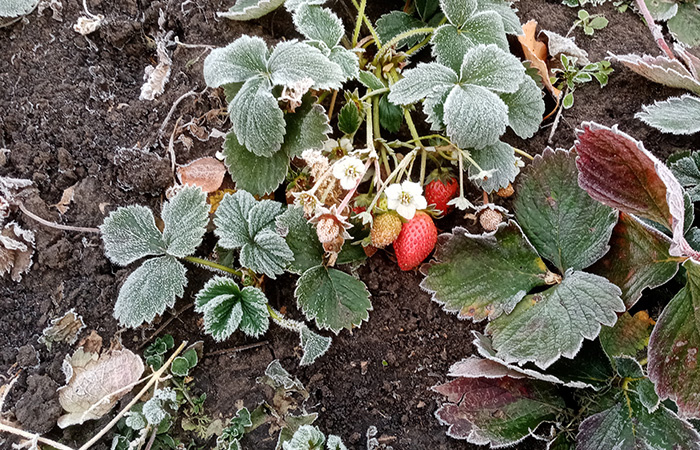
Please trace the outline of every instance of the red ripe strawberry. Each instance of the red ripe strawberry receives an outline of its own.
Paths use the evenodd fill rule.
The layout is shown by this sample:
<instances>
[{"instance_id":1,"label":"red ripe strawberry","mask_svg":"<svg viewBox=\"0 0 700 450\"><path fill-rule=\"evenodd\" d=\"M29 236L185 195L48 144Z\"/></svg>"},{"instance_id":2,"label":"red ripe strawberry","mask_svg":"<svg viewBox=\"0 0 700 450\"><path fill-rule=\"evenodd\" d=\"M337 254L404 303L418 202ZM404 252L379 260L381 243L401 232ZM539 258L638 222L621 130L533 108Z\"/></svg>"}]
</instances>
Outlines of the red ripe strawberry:
<instances>
[{"instance_id":1,"label":"red ripe strawberry","mask_svg":"<svg viewBox=\"0 0 700 450\"><path fill-rule=\"evenodd\" d=\"M406 271L416 268L432 251L436 245L438 233L432 219L428 214L419 211L411 220L404 224L398 237L393 244L400 269Z\"/></svg>"},{"instance_id":2,"label":"red ripe strawberry","mask_svg":"<svg viewBox=\"0 0 700 450\"><path fill-rule=\"evenodd\" d=\"M450 177L445 180L435 179L429 182L425 187L425 197L429 205L434 204L436 209L446 214L452 210L454 206L448 206L447 203L457 196L459 185L457 181L454 177Z\"/></svg>"}]
</instances>

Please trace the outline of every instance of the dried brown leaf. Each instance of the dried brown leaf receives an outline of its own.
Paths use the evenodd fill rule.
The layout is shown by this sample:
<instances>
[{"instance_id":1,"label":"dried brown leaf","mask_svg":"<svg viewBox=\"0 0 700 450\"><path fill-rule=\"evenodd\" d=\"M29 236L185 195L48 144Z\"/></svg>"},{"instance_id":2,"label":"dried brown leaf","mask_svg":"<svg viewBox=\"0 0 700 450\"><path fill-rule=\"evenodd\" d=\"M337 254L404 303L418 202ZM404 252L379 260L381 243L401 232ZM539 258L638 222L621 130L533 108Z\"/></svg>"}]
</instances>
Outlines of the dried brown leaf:
<instances>
[{"instance_id":1,"label":"dried brown leaf","mask_svg":"<svg viewBox=\"0 0 700 450\"><path fill-rule=\"evenodd\" d=\"M31 267L35 244L33 231L23 230L16 222L6 224L0 233L0 277L9 273L12 280L17 282L21 281L22 274L28 272Z\"/></svg>"},{"instance_id":2,"label":"dried brown leaf","mask_svg":"<svg viewBox=\"0 0 700 450\"><path fill-rule=\"evenodd\" d=\"M531 20L522 26L523 35L518 36L518 40L524 52L525 59L530 61L532 66L537 69L545 86L555 98L559 98L561 91L553 86L550 80L549 70L546 63L548 56L547 46L543 43L537 40L536 35L537 23L535 20Z\"/></svg>"},{"instance_id":3,"label":"dried brown leaf","mask_svg":"<svg viewBox=\"0 0 700 450\"><path fill-rule=\"evenodd\" d=\"M57 204L52 205L50 206L56 207L61 214L65 214L69 209L69 205L73 202L74 198L76 184L65 189L60 200Z\"/></svg>"},{"instance_id":4,"label":"dried brown leaf","mask_svg":"<svg viewBox=\"0 0 700 450\"><path fill-rule=\"evenodd\" d=\"M222 183L226 172L226 167L222 162L212 157L205 157L193 161L186 165L179 167L177 171L178 177L180 181L183 185L193 185L201 187L204 192L209 193L218 190Z\"/></svg>"},{"instance_id":5,"label":"dried brown leaf","mask_svg":"<svg viewBox=\"0 0 700 450\"><path fill-rule=\"evenodd\" d=\"M50 325L42 331L42 336L39 340L50 350L53 343L62 343L73 344L76 340L79 333L85 326L82 317L76 313L72 308L61 317L53 319Z\"/></svg>"}]
</instances>

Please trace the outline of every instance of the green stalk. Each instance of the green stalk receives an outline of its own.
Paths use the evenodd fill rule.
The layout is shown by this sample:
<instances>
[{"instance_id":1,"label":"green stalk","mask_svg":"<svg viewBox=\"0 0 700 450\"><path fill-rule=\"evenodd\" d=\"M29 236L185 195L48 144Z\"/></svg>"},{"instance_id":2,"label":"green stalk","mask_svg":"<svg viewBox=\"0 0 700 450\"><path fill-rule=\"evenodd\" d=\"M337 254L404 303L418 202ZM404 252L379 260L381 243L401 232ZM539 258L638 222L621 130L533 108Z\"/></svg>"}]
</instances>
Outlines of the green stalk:
<instances>
[{"instance_id":1,"label":"green stalk","mask_svg":"<svg viewBox=\"0 0 700 450\"><path fill-rule=\"evenodd\" d=\"M206 259L190 256L183 258L183 259L189 262L200 265L210 268L228 273L236 276L242 279L243 275L243 272L234 269L214 262Z\"/></svg>"},{"instance_id":2,"label":"green stalk","mask_svg":"<svg viewBox=\"0 0 700 450\"><path fill-rule=\"evenodd\" d=\"M365 15L365 11L367 0L362 0L358 8L358 14L353 35L352 44L352 48L355 48L357 45L361 28Z\"/></svg>"},{"instance_id":3,"label":"green stalk","mask_svg":"<svg viewBox=\"0 0 700 450\"><path fill-rule=\"evenodd\" d=\"M433 33L435 29L431 27L424 27L411 30L401 33L386 43L387 44L382 45L378 52L373 61L373 66L378 67L380 60L389 49L404 39L415 35L424 34L428 34Z\"/></svg>"},{"instance_id":4,"label":"green stalk","mask_svg":"<svg viewBox=\"0 0 700 450\"><path fill-rule=\"evenodd\" d=\"M373 90L369 92L364 96L360 99L360 101L364 101L376 96L386 93L387 93L391 90L388 88L383 88L381 89Z\"/></svg>"},{"instance_id":5,"label":"green stalk","mask_svg":"<svg viewBox=\"0 0 700 450\"><path fill-rule=\"evenodd\" d=\"M381 41L372 24L366 15L362 14L362 20L364 21L365 25L374 39L378 47L381 43ZM356 9L360 10L360 6L357 2L356 0L351 0Z\"/></svg>"}]
</instances>

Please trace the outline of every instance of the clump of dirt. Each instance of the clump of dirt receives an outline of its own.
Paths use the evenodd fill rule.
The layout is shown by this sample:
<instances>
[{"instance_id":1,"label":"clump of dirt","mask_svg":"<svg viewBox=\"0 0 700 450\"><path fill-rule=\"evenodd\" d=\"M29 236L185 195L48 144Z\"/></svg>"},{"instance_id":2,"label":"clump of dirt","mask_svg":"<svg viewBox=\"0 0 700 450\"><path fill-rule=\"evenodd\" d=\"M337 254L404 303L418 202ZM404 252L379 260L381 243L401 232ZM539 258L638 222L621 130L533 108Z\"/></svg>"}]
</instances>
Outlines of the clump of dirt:
<instances>
[{"instance_id":1,"label":"clump of dirt","mask_svg":"<svg viewBox=\"0 0 700 450\"><path fill-rule=\"evenodd\" d=\"M259 35L270 42L297 37L289 15L283 8L257 21L239 23L216 18L215 12L227 9L234 0L203 2L135 2L124 0L90 2L91 11L107 17L101 30L84 38L71 29L83 9L79 1L63 0L63 22L54 21L48 11L0 31L3 51L0 68L0 147L11 150L0 167L0 175L32 179L37 189L23 202L31 211L53 222L84 227L98 227L106 215L119 205L142 204L159 211L163 192L173 180L167 140L178 117L183 125L223 106L219 98L203 90L202 65L207 49L179 47L172 52L173 70L164 94L151 102L138 100L145 68L156 60L154 41L161 11L165 18L164 27L184 43L224 46L243 34ZM205 356L194 373L198 390L207 393L206 411L214 417L235 415L237 399L252 407L264 397L255 380L275 357L305 384L312 396L306 405L320 414L317 424L326 432L340 435L351 449L365 449L367 428L377 426L381 441L397 448L431 449L480 448L447 438L434 416L440 398L428 389L445 381L449 365L473 353L471 330L483 327L447 314L418 287L422 276L416 272L401 272L389 253L381 252L355 272L369 285L374 309L361 328L334 336L331 350L311 367L299 367L298 336L273 326L264 338L267 344L247 351L215 352L255 342L238 334L219 345L201 331L199 316L188 309L162 331L180 340L205 341ZM25 428L42 433L51 430L61 412L54 391L64 380L60 365L72 346L56 343L50 351L37 341L50 321L74 307L90 328L105 336L121 335L126 348L141 349L163 321L132 331L120 330L111 314L118 289L133 268L116 268L105 258L99 234L67 232L47 228L16 212L13 216L24 228L37 230L35 265L20 284L0 278L0 368L4 373L18 361L29 376L18 381L10 399L16 417ZM593 82L576 89L576 106L565 112L551 146L569 148L574 141L574 130L584 119L612 125L645 142L647 148L662 158L694 144L692 138L663 135L632 117L644 104L679 93L651 83L617 65L608 86L602 90ZM644 23L633 13L618 14L611 5L600 8L611 24L590 38L575 30L576 41L597 61L608 53L659 53ZM575 19L577 11L554 1L518 1L522 22L535 18L542 28L565 34ZM273 305L300 319L293 296L294 277L286 276L268 285L267 293ZM217 153L222 139L212 138L204 142L194 138L190 147L177 142L173 147L177 164ZM102 419L62 432L54 428L51 436L72 445L82 443L106 422ZM548 146L550 119L535 137L524 142L508 134L507 141L535 155ZM188 290L175 310L185 307L211 274L190 266ZM405 1L370 2L369 14L376 19L384 11L403 8ZM276 440L257 433L243 444L260 450L273 449ZM70 186L75 186L74 201L63 215L53 206ZM442 232L456 225L471 226L472 222L455 214L437 223ZM188 91L196 92L177 107L163 134L158 133L174 102ZM353 5L341 0L328 2L349 23ZM513 448L542 449L544 444L531 438ZM40 366L34 365L27 345L37 348Z\"/></svg>"}]
</instances>

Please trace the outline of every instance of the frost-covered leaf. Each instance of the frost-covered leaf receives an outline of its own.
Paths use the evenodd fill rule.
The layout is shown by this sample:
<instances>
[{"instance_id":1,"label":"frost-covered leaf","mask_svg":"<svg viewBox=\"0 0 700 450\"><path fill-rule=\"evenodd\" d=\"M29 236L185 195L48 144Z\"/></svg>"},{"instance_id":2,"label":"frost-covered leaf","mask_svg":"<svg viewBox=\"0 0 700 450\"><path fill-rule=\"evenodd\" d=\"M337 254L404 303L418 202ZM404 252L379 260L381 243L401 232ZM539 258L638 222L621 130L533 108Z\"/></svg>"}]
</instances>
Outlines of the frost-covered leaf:
<instances>
[{"instance_id":1,"label":"frost-covered leaf","mask_svg":"<svg viewBox=\"0 0 700 450\"><path fill-rule=\"evenodd\" d=\"M122 326L134 328L145 322L151 322L157 314L162 314L166 308L174 306L177 297L181 297L184 293L184 288L187 283L186 270L184 266L172 256L162 256L147 260L137 269L131 273L121 288L114 309L114 315L119 321Z\"/></svg>"},{"instance_id":2,"label":"frost-covered leaf","mask_svg":"<svg viewBox=\"0 0 700 450\"><path fill-rule=\"evenodd\" d=\"M226 167L222 162L212 157L204 157L195 160L185 165L178 167L177 172L179 181L184 185L193 185L201 187L205 193L212 193L220 188L226 173Z\"/></svg>"},{"instance_id":3,"label":"frost-covered leaf","mask_svg":"<svg viewBox=\"0 0 700 450\"><path fill-rule=\"evenodd\" d=\"M463 59L460 72L460 83L464 83L484 87L494 92L503 93L513 93L517 91L525 76L525 68L517 58L511 54L504 51L493 43L489 45L479 45L467 52Z\"/></svg>"},{"instance_id":4,"label":"frost-covered leaf","mask_svg":"<svg viewBox=\"0 0 700 450\"><path fill-rule=\"evenodd\" d=\"M463 228L455 228L452 235L441 235L434 257L436 261L427 268L426 278L421 282L421 287L433 294L433 300L441 304L447 312L458 313L459 318L471 318L477 322L487 318L496 318L505 312L510 313L532 288L546 285L545 279L548 271L544 263L523 235L519 227L513 220L506 224L502 224L495 233L483 235L471 235Z\"/></svg>"},{"instance_id":5,"label":"frost-covered leaf","mask_svg":"<svg viewBox=\"0 0 700 450\"><path fill-rule=\"evenodd\" d=\"M510 314L501 316L489 323L486 330L493 338L493 346L498 356L508 363L516 362L521 364L532 360L539 368L547 368L562 356L572 359L580 349L584 339L595 339L600 332L601 324L611 326L617 321L617 313L625 310L618 287L599 276L569 269L566 273L561 283L541 293L529 295L522 300Z\"/></svg>"},{"instance_id":6,"label":"frost-covered leaf","mask_svg":"<svg viewBox=\"0 0 700 450\"><path fill-rule=\"evenodd\" d=\"M161 216L164 223L163 234L163 241L166 245L168 254L180 258L191 255L201 243L209 220L209 206L206 201L207 195L197 186L185 186L171 199L163 205Z\"/></svg>"},{"instance_id":7,"label":"frost-covered leaf","mask_svg":"<svg viewBox=\"0 0 700 450\"><path fill-rule=\"evenodd\" d=\"M512 2L505 0L478 0L477 12L486 11L494 11L500 15L504 25L504 29L507 34L514 34L519 35L523 33L519 18L518 17L515 10L512 7Z\"/></svg>"},{"instance_id":8,"label":"frost-covered leaf","mask_svg":"<svg viewBox=\"0 0 700 450\"><path fill-rule=\"evenodd\" d=\"M330 435L328 436L327 445L327 450L347 450L347 447L343 444L342 439L338 436L334 435Z\"/></svg>"},{"instance_id":9,"label":"frost-covered leaf","mask_svg":"<svg viewBox=\"0 0 700 450\"><path fill-rule=\"evenodd\" d=\"M639 382L632 382L629 391L618 394L619 401L612 407L587 418L579 425L576 450L590 450L613 449L626 450L649 449L700 449L700 436L693 428L691 424L681 419L674 413L662 405L651 414L641 400L638 387Z\"/></svg>"},{"instance_id":10,"label":"frost-covered leaf","mask_svg":"<svg viewBox=\"0 0 700 450\"><path fill-rule=\"evenodd\" d=\"M285 151L277 151L270 157L259 156L247 150L244 146L240 144L234 132L230 131L227 135L223 147L224 162L228 169L230 174L238 189L247 191L256 195L263 195L273 192L285 179L289 166L289 158Z\"/></svg>"},{"instance_id":11,"label":"frost-covered leaf","mask_svg":"<svg viewBox=\"0 0 700 450\"><path fill-rule=\"evenodd\" d=\"M140 358L128 349L124 349L120 347L99 353L99 349L89 349L81 347L70 356L66 356L63 367L67 382L65 386L58 389L59 402L67 414L61 416L58 420L58 425L62 428L83 423L88 420L98 419L110 411L117 401L130 392L133 387L128 387L139 380L144 371L144 365Z\"/></svg>"},{"instance_id":12,"label":"frost-covered leaf","mask_svg":"<svg viewBox=\"0 0 700 450\"><path fill-rule=\"evenodd\" d=\"M473 15L477 7L477 0L440 0L440 7L451 24L460 27L466 23L469 18Z\"/></svg>"},{"instance_id":13,"label":"frost-covered leaf","mask_svg":"<svg viewBox=\"0 0 700 450\"><path fill-rule=\"evenodd\" d=\"M332 131L326 111L319 105L315 104L315 98L309 95L304 98L300 107L298 107L294 113L289 113L285 115L286 127L286 133L282 147L282 151L290 157L300 156L306 150L310 150L321 149L328 138L327 137ZM248 176L259 177L263 174L259 171L254 171Z\"/></svg>"},{"instance_id":14,"label":"frost-covered leaf","mask_svg":"<svg viewBox=\"0 0 700 450\"><path fill-rule=\"evenodd\" d=\"M686 152L671 162L669 160L669 167L671 171L685 189L693 202L700 201L700 152Z\"/></svg>"},{"instance_id":15,"label":"frost-covered leaf","mask_svg":"<svg viewBox=\"0 0 700 450\"><path fill-rule=\"evenodd\" d=\"M45 328L42 332L42 336L39 338L39 342L45 344L49 352L54 343L62 343L71 344L75 343L79 334L86 326L81 316L71 309L62 316L52 319L50 325Z\"/></svg>"},{"instance_id":16,"label":"frost-covered leaf","mask_svg":"<svg viewBox=\"0 0 700 450\"><path fill-rule=\"evenodd\" d=\"M359 72L358 76L358 80L366 87L373 90L377 90L382 89L385 87L381 80L372 73L364 70ZM454 77L456 81L456 74Z\"/></svg>"},{"instance_id":17,"label":"frost-covered leaf","mask_svg":"<svg viewBox=\"0 0 700 450\"><path fill-rule=\"evenodd\" d=\"M180 377L184 377L188 375L190 367L188 362L186 358L179 356L172 361L170 368L171 373L176 376Z\"/></svg>"},{"instance_id":18,"label":"frost-covered leaf","mask_svg":"<svg viewBox=\"0 0 700 450\"><path fill-rule=\"evenodd\" d=\"M663 285L675 275L678 269L678 259L670 257L669 250L671 241L667 236L653 228L648 226L626 213L621 213L618 222L613 231L610 241L610 249L603 258L591 267L590 271L604 277L622 289L622 298L629 309L641 298L643 290Z\"/></svg>"},{"instance_id":19,"label":"frost-covered leaf","mask_svg":"<svg viewBox=\"0 0 700 450\"><path fill-rule=\"evenodd\" d=\"M682 266L686 269L687 283L666 307L659 318L650 338L648 356L649 378L655 383L657 392L662 399L670 398L676 402L680 417L700 417L700 369L697 362L700 345L700 318L697 313L700 308L700 265L690 259Z\"/></svg>"},{"instance_id":20,"label":"frost-covered leaf","mask_svg":"<svg viewBox=\"0 0 700 450\"><path fill-rule=\"evenodd\" d=\"M401 105L409 105L417 102L427 97L439 96L443 93L453 88L458 82L458 77L456 72L443 65L435 63L420 63L416 68L407 70L403 73L404 77L392 86L388 98L393 103Z\"/></svg>"},{"instance_id":21,"label":"frost-covered leaf","mask_svg":"<svg viewBox=\"0 0 700 450\"><path fill-rule=\"evenodd\" d=\"M639 311L634 316L627 312L623 313L618 319L617 323L612 327L603 327L600 334L600 341L603 348L607 355L611 358L622 356L627 356L636 358L640 352L646 349L651 332L651 328L654 326L655 322L651 319L646 311Z\"/></svg>"},{"instance_id":22,"label":"frost-covered leaf","mask_svg":"<svg viewBox=\"0 0 700 450\"><path fill-rule=\"evenodd\" d=\"M700 45L700 7L697 2L682 2L678 3L678 11L675 16L669 19L667 23L669 31L679 41L690 47L695 47Z\"/></svg>"},{"instance_id":23,"label":"frost-covered leaf","mask_svg":"<svg viewBox=\"0 0 700 450\"><path fill-rule=\"evenodd\" d=\"M100 227L106 255L113 263L124 266L146 256L163 255L167 247L160 232L156 226L154 216L150 209L139 205L132 205L119 208L108 215Z\"/></svg>"},{"instance_id":24,"label":"frost-covered leaf","mask_svg":"<svg viewBox=\"0 0 700 450\"><path fill-rule=\"evenodd\" d=\"M700 98L689 95L682 95L684 96L670 98L665 101L658 101L651 105L643 105L643 111L636 114L635 117L641 120L648 125L653 127L664 133L670 133L680 135L694 134L700 132Z\"/></svg>"},{"instance_id":25,"label":"frost-covered leaf","mask_svg":"<svg viewBox=\"0 0 700 450\"><path fill-rule=\"evenodd\" d=\"M416 29L427 27L426 23L410 14L397 10L381 16L376 23L376 31L382 44L385 44L397 36L405 32ZM429 34L425 33L411 36L400 41L396 46L397 50L403 47L413 47L423 40Z\"/></svg>"},{"instance_id":26,"label":"frost-covered leaf","mask_svg":"<svg viewBox=\"0 0 700 450\"><path fill-rule=\"evenodd\" d=\"M499 141L495 144L479 150L471 150L470 153L473 160L485 171L495 170L494 174L485 180L481 179L472 179L472 182L476 184L479 188L489 193L506 187L513 182L520 171L513 149L510 145ZM480 171L473 165L469 165L468 174L470 178L476 175Z\"/></svg>"},{"instance_id":27,"label":"frost-covered leaf","mask_svg":"<svg viewBox=\"0 0 700 450\"><path fill-rule=\"evenodd\" d=\"M293 13L304 4L313 5L319 6L325 4L327 0L286 0L285 7L289 12Z\"/></svg>"},{"instance_id":28,"label":"frost-covered leaf","mask_svg":"<svg viewBox=\"0 0 700 450\"><path fill-rule=\"evenodd\" d=\"M308 425L302 425L294 434L290 440L283 443L282 450L324 450L325 436L316 426Z\"/></svg>"},{"instance_id":29,"label":"frost-covered leaf","mask_svg":"<svg viewBox=\"0 0 700 450\"><path fill-rule=\"evenodd\" d=\"M595 199L621 211L654 221L672 231L674 243L670 251L670 255L677 256L687 251L688 246L683 237L684 231L684 198L682 188L669 169L660 161L643 147L642 143L621 132L615 126L611 129L595 123L585 122L582 130L578 130L575 147L578 154L577 165L579 171L578 184Z\"/></svg>"},{"instance_id":30,"label":"frost-covered leaf","mask_svg":"<svg viewBox=\"0 0 700 450\"><path fill-rule=\"evenodd\" d=\"M340 67L344 77L344 79L356 79L359 73L359 58L356 52L346 49L339 44L331 49L331 51L328 57L330 61L335 63Z\"/></svg>"},{"instance_id":31,"label":"frost-covered leaf","mask_svg":"<svg viewBox=\"0 0 700 450\"><path fill-rule=\"evenodd\" d=\"M509 50L502 18L494 11L484 11L476 14L469 18L463 27L458 27L448 24L442 25L434 32L431 42L433 46L432 53L438 62L458 71L468 50L480 44L494 44L505 51Z\"/></svg>"},{"instance_id":32,"label":"frost-covered leaf","mask_svg":"<svg viewBox=\"0 0 700 450\"><path fill-rule=\"evenodd\" d=\"M444 118L444 104L451 91L447 90L441 95L427 98L423 104L423 110L427 117L426 121L431 124L431 130L436 131L441 131L445 129Z\"/></svg>"},{"instance_id":33,"label":"frost-covered leaf","mask_svg":"<svg viewBox=\"0 0 700 450\"><path fill-rule=\"evenodd\" d=\"M221 201L214 217L214 223L216 226L215 234L219 237L219 245L228 249L237 249L249 243L251 239L248 224L248 219L250 211L257 205L257 201L250 193L243 190L239 190L233 194L226 194Z\"/></svg>"},{"instance_id":34,"label":"frost-covered leaf","mask_svg":"<svg viewBox=\"0 0 700 450\"><path fill-rule=\"evenodd\" d=\"M22 228L15 222L10 222L5 225L0 233L0 277L8 273L13 281L18 282L22 280L22 274L27 273L30 269L33 263L32 259L35 249L35 233L30 230L26 230ZM0 214L0 224L2 220L2 214Z\"/></svg>"},{"instance_id":35,"label":"frost-covered leaf","mask_svg":"<svg viewBox=\"0 0 700 450\"><path fill-rule=\"evenodd\" d=\"M552 262L562 273L569 269L580 270L589 266L602 257L609 249L608 242L617 220L617 212L591 198L577 183L576 155L569 151L560 150L554 151L548 148L540 155L536 156L534 162L524 169L518 184L517 194L513 207L517 221L532 244L542 257Z\"/></svg>"},{"instance_id":36,"label":"frost-covered leaf","mask_svg":"<svg viewBox=\"0 0 700 450\"><path fill-rule=\"evenodd\" d=\"M685 89L700 94L700 80L695 79L690 71L677 59L672 60L665 56L638 55L630 54L628 55L611 55L611 58L618 61L635 72L657 83L663 84L670 87Z\"/></svg>"},{"instance_id":37,"label":"frost-covered leaf","mask_svg":"<svg viewBox=\"0 0 700 450\"><path fill-rule=\"evenodd\" d=\"M379 118L381 127L392 133L398 133L404 118L403 112L403 108L388 101L388 96L382 95L379 101Z\"/></svg>"},{"instance_id":38,"label":"frost-covered leaf","mask_svg":"<svg viewBox=\"0 0 700 450\"><path fill-rule=\"evenodd\" d=\"M368 320L372 305L369 299L370 295L364 283L350 275L335 269L318 266L308 270L299 278L295 292L298 304L308 320L314 319L319 329L329 329L337 334L344 328L350 330L354 327L359 327L363 321Z\"/></svg>"},{"instance_id":39,"label":"frost-covered leaf","mask_svg":"<svg viewBox=\"0 0 700 450\"><path fill-rule=\"evenodd\" d=\"M318 6L306 4L302 4L295 12L293 16L294 23L298 31L310 40L320 41L324 43L330 48L338 45L344 33L344 29L343 24L339 17L329 9Z\"/></svg>"},{"instance_id":40,"label":"frost-covered leaf","mask_svg":"<svg viewBox=\"0 0 700 450\"><path fill-rule=\"evenodd\" d=\"M261 76L248 79L229 106L233 129L239 142L247 149L259 156L269 157L280 150L285 134L285 125L284 114L278 105L278 101L272 94L269 80Z\"/></svg>"},{"instance_id":41,"label":"frost-covered leaf","mask_svg":"<svg viewBox=\"0 0 700 450\"><path fill-rule=\"evenodd\" d=\"M322 336L314 332L308 326L302 326L300 333L300 343L303 353L300 363L301 366L312 364L315 360L324 354L330 347L332 339L329 337Z\"/></svg>"},{"instance_id":42,"label":"frost-covered leaf","mask_svg":"<svg viewBox=\"0 0 700 450\"><path fill-rule=\"evenodd\" d=\"M448 135L454 144L461 148L472 148L479 149L496 143L505 131L508 120L508 108L498 96L487 89L479 86L465 85L453 87L444 104L444 120Z\"/></svg>"},{"instance_id":43,"label":"frost-covered leaf","mask_svg":"<svg viewBox=\"0 0 700 450\"><path fill-rule=\"evenodd\" d=\"M260 289L248 286L240 289L233 279L217 276L208 281L206 285L198 293L195 300L195 311L204 314L204 327L206 332L210 334L218 341L222 341L226 339L239 329L251 337L258 337L267 331L269 324L269 313L267 307L267 298Z\"/></svg>"},{"instance_id":44,"label":"frost-covered leaf","mask_svg":"<svg viewBox=\"0 0 700 450\"><path fill-rule=\"evenodd\" d=\"M508 117L509 125L518 136L524 139L532 137L539 129L545 110L545 104L543 99L541 90L530 76L525 76L517 91L511 94L501 94L501 98L508 107Z\"/></svg>"},{"instance_id":45,"label":"frost-covered leaf","mask_svg":"<svg viewBox=\"0 0 700 450\"><path fill-rule=\"evenodd\" d=\"M289 271L300 274L313 267L320 266L323 262L324 249L319 241L314 227L304 218L303 209L299 207L289 207L284 213L277 217L277 226L284 231L286 241L294 255L294 259L288 268Z\"/></svg>"},{"instance_id":46,"label":"frost-covered leaf","mask_svg":"<svg viewBox=\"0 0 700 450\"><path fill-rule=\"evenodd\" d=\"M234 20L245 21L259 18L271 12L283 4L286 0L236 0L236 4L230 8L225 12L218 12L217 16Z\"/></svg>"},{"instance_id":47,"label":"frost-covered leaf","mask_svg":"<svg viewBox=\"0 0 700 450\"><path fill-rule=\"evenodd\" d=\"M2 0L0 3L0 17L8 18L12 18L26 15L30 13L35 9L39 2L39 0Z\"/></svg>"},{"instance_id":48,"label":"frost-covered leaf","mask_svg":"<svg viewBox=\"0 0 700 450\"><path fill-rule=\"evenodd\" d=\"M314 81L313 88L322 90L329 89L338 89L345 80L342 70L337 64L330 61L320 50L304 43L292 40L280 43L273 50L268 61L268 69L273 85L289 85L309 78Z\"/></svg>"},{"instance_id":49,"label":"frost-covered leaf","mask_svg":"<svg viewBox=\"0 0 700 450\"><path fill-rule=\"evenodd\" d=\"M258 273L263 273L274 280L277 275L284 273L284 270L293 259L293 254L286 243L283 237L274 231L267 229L256 234L253 242L245 245L241 248L240 259L242 265Z\"/></svg>"},{"instance_id":50,"label":"frost-covered leaf","mask_svg":"<svg viewBox=\"0 0 700 450\"><path fill-rule=\"evenodd\" d=\"M205 59L203 69L205 81L208 86L213 88L233 83L242 83L249 79L267 73L266 62L268 51L266 43L260 37L252 37L244 35L226 47L214 49Z\"/></svg>"},{"instance_id":51,"label":"frost-covered leaf","mask_svg":"<svg viewBox=\"0 0 700 450\"><path fill-rule=\"evenodd\" d=\"M338 127L340 131L348 135L352 135L356 133L362 123L362 118L359 110L357 106L354 102L350 101L342 107L338 115Z\"/></svg>"},{"instance_id":52,"label":"frost-covered leaf","mask_svg":"<svg viewBox=\"0 0 700 450\"><path fill-rule=\"evenodd\" d=\"M676 15L678 11L678 4L668 0L645 0L645 3L655 21L666 21Z\"/></svg>"},{"instance_id":53,"label":"frost-covered leaf","mask_svg":"<svg viewBox=\"0 0 700 450\"><path fill-rule=\"evenodd\" d=\"M177 402L176 393L172 388L165 388L157 389L154 393L152 397L143 404L142 411L143 414L149 424L155 426L159 426L162 422L170 417L170 413L169 410L177 410Z\"/></svg>"},{"instance_id":54,"label":"frost-covered leaf","mask_svg":"<svg viewBox=\"0 0 700 450\"><path fill-rule=\"evenodd\" d=\"M432 390L445 396L448 403L443 404L435 414L441 424L450 426L447 433L450 437L466 440L470 443L482 445L489 444L493 447L510 446L530 435L542 422L555 421L560 410L565 407L564 399L559 396L555 386L545 382L527 379L516 379L508 377L496 378L467 378L461 377L445 384L434 386Z\"/></svg>"}]
</instances>

